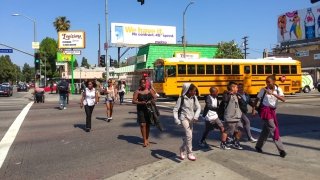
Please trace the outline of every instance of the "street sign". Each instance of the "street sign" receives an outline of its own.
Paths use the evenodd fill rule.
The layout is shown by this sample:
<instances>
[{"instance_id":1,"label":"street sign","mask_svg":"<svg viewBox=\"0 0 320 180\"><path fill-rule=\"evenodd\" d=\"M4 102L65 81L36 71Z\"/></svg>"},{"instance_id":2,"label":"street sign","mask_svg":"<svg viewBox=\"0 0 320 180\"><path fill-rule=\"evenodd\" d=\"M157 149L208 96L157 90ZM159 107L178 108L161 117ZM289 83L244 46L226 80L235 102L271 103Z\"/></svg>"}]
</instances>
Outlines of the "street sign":
<instances>
[{"instance_id":1,"label":"street sign","mask_svg":"<svg viewBox=\"0 0 320 180\"><path fill-rule=\"evenodd\" d=\"M32 42L32 49L39 49L40 47L40 43L38 42Z\"/></svg>"},{"instance_id":2,"label":"street sign","mask_svg":"<svg viewBox=\"0 0 320 180\"><path fill-rule=\"evenodd\" d=\"M64 50L63 52L64 54L75 55L81 55L81 50Z\"/></svg>"},{"instance_id":3,"label":"street sign","mask_svg":"<svg viewBox=\"0 0 320 180\"><path fill-rule=\"evenodd\" d=\"M299 51L295 53L295 56L298 57L305 57L309 56L309 51Z\"/></svg>"},{"instance_id":4,"label":"street sign","mask_svg":"<svg viewBox=\"0 0 320 180\"><path fill-rule=\"evenodd\" d=\"M13 49L0 49L0 53L13 53Z\"/></svg>"},{"instance_id":5,"label":"street sign","mask_svg":"<svg viewBox=\"0 0 320 180\"><path fill-rule=\"evenodd\" d=\"M320 54L314 54L314 60L320 60Z\"/></svg>"},{"instance_id":6,"label":"street sign","mask_svg":"<svg viewBox=\"0 0 320 180\"><path fill-rule=\"evenodd\" d=\"M107 50L108 48L108 43L104 43L104 50Z\"/></svg>"}]
</instances>

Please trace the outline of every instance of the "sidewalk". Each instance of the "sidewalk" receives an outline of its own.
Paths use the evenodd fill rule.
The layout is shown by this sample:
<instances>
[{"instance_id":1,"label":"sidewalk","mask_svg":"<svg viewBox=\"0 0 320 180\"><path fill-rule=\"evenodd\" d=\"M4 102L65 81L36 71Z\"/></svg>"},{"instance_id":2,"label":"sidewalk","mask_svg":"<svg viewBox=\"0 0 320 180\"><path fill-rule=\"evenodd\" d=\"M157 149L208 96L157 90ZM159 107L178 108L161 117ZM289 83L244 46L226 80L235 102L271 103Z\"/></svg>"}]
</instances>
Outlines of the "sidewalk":
<instances>
[{"instance_id":1,"label":"sidewalk","mask_svg":"<svg viewBox=\"0 0 320 180\"><path fill-rule=\"evenodd\" d=\"M280 158L273 143L268 141L263 149L265 153L261 154L254 151L254 144L250 143L242 143L246 150L222 150L216 147L214 147L206 152L200 151L195 152L197 160L193 162L187 159L179 161L177 156L165 159L130 170L106 179L113 180L124 179L131 180L154 179L159 180L182 179L186 180L197 179L231 179L229 180L249 179L317 179L320 175L319 169L320 167L318 154L320 149L313 146L315 141L320 137L320 132L314 132L312 133L306 133L298 137L293 137L289 136L283 137L284 144L288 154L286 158Z\"/></svg>"}]
</instances>

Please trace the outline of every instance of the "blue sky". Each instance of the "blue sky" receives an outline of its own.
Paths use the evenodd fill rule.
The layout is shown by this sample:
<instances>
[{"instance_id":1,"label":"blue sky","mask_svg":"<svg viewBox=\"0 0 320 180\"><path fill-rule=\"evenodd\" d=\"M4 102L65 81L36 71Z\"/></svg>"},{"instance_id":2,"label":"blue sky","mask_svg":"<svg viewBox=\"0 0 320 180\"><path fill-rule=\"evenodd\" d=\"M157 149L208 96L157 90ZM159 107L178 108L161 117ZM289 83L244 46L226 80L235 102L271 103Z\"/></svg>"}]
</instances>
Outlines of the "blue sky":
<instances>
[{"instance_id":1,"label":"blue sky","mask_svg":"<svg viewBox=\"0 0 320 180\"><path fill-rule=\"evenodd\" d=\"M277 43L277 16L285 12L315 6L308 0L232 0L225 1L217 0L194 0L195 3L189 7L186 16L186 33L188 43L197 44L217 44L217 42L235 40L237 43L242 44L242 36L249 36L249 58L257 58L262 56L262 52L265 47L269 49ZM0 0L0 42L33 54L31 43L33 40L33 23L22 17L10 16L14 13L19 13L30 17L36 20L37 24L37 40L40 41L46 37L51 37L57 40L57 33L53 26L53 22L57 16L66 16L71 22L71 30L82 30L86 32L86 49L82 49L82 55L77 57L79 64L83 56L87 58L90 64L97 64L98 38L98 24L101 23L101 44L102 50L105 37L104 0ZM176 26L176 33L179 39L182 35L182 13L186 6L191 0L145 0L145 4L142 6L135 0L108 0L109 20L109 28L111 22L154 25ZM13 62L21 66L25 63L27 63L33 66L33 57L14 51L14 54L9 54ZM111 57L115 58L117 53L116 47L109 50ZM137 50L133 49L123 57L129 57L135 54Z\"/></svg>"}]
</instances>

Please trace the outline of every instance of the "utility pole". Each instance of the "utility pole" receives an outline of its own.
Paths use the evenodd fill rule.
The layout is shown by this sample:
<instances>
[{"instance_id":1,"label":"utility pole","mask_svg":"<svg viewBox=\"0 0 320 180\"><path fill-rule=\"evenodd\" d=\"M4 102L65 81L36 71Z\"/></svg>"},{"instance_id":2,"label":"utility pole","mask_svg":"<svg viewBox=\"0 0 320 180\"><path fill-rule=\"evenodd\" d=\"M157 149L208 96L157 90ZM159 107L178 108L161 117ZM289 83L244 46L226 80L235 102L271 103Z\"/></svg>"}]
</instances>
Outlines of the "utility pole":
<instances>
[{"instance_id":1,"label":"utility pole","mask_svg":"<svg viewBox=\"0 0 320 180\"><path fill-rule=\"evenodd\" d=\"M246 51L250 48L247 48L248 44L248 36L246 36L242 38L244 40L243 44L244 46L243 51L244 49L244 59L246 59L248 54L250 54Z\"/></svg>"},{"instance_id":2,"label":"utility pole","mask_svg":"<svg viewBox=\"0 0 320 180\"><path fill-rule=\"evenodd\" d=\"M98 39L99 37L98 41L99 45L98 43L98 59L97 57L98 64L97 62L98 66L100 66L100 62L101 48L100 43L101 45L100 36L100 24L98 24Z\"/></svg>"},{"instance_id":3,"label":"utility pole","mask_svg":"<svg viewBox=\"0 0 320 180\"><path fill-rule=\"evenodd\" d=\"M105 0L105 21L106 31L105 29L106 36L105 45L104 45L106 53L105 58L106 56L106 78L108 81L109 77L109 69L108 54L108 50L109 46L108 41L108 0Z\"/></svg>"}]
</instances>

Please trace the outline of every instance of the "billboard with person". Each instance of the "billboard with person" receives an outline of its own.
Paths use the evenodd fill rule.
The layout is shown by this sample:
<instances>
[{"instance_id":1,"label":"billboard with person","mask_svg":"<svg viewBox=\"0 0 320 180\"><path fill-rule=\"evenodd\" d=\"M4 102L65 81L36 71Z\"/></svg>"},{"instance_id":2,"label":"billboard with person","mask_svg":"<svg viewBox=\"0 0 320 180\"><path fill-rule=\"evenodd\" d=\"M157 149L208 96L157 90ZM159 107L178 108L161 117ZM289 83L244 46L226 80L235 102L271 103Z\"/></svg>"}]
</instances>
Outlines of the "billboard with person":
<instances>
[{"instance_id":1,"label":"billboard with person","mask_svg":"<svg viewBox=\"0 0 320 180\"><path fill-rule=\"evenodd\" d=\"M176 27L172 26L167 26L147 25L137 24L115 23L111 23L111 43L117 46L137 47L146 44L150 43L163 44L176 44Z\"/></svg>"},{"instance_id":2,"label":"billboard with person","mask_svg":"<svg viewBox=\"0 0 320 180\"><path fill-rule=\"evenodd\" d=\"M277 21L277 34L278 42L283 42L301 40L308 40L320 37L320 6L314 6L316 7L312 7L299 10L296 10L289 12L284 13L278 16Z\"/></svg>"}]
</instances>

